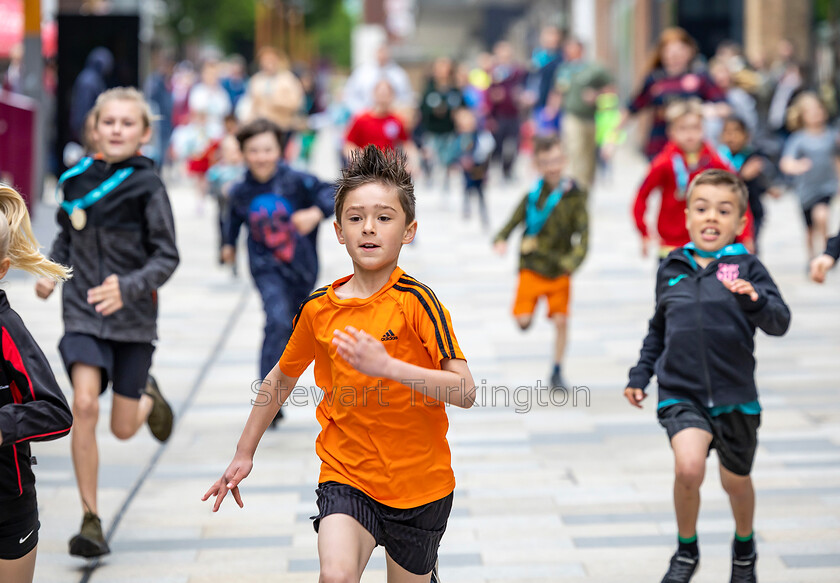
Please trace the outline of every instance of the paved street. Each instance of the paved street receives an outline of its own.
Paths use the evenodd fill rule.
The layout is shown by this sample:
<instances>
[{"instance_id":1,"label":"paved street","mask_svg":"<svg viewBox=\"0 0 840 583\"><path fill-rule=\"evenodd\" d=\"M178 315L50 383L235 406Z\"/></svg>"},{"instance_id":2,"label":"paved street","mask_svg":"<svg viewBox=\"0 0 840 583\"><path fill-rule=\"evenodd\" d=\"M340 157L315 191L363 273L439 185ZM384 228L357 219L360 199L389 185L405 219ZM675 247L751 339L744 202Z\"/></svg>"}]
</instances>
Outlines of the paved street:
<instances>
[{"instance_id":1,"label":"paved street","mask_svg":"<svg viewBox=\"0 0 840 583\"><path fill-rule=\"evenodd\" d=\"M477 222L462 223L460 186L447 196L437 187L418 186L419 240L403 252L401 267L433 288L452 314L455 331L482 390L478 408L450 411L450 441L458 484L453 511L439 557L445 583L626 582L660 580L676 538L671 499L672 459L665 434L655 421L655 395L640 413L622 399L627 370L635 361L653 306L654 259L641 259L628 208L645 166L626 151L619 157L612 182L599 185L591 200L592 234L589 257L573 283L572 323L566 377L577 388L566 402L550 403L529 388L548 375L553 334L544 318L528 334L519 333L509 314L515 284L516 256L496 257ZM282 428L264 435L252 475L243 486L244 510L229 501L216 516L199 498L226 466L249 411L262 333L262 307L248 277L233 278L215 263L214 210L209 206L198 216L194 194L183 185L171 188L183 263L160 294L160 337L153 370L179 415L171 442L159 447L145 428L128 443L118 442L108 431L109 397L102 400L100 511L114 551L94 570L67 554L67 539L77 531L81 515L67 440L34 445L42 526L36 582L156 583L315 582L318 570L316 537L311 525L319 463L313 449L317 430L313 404L288 407ZM764 259L791 307L794 319L789 335L780 339L758 335L759 388L765 410L754 476L758 494L757 529L762 583L837 582L840 568L840 272L821 288L806 281L801 213L791 197L771 202L763 244ZM709 460L699 527L702 561L697 583L728 581L730 542L734 528L712 454ZM69 400L72 395L56 349L61 330L59 297L44 303L34 297L32 278L17 274L4 282L11 301L44 349ZM489 193L494 228L502 223L534 177L524 164L515 187L494 183ZM349 259L326 224L321 234L322 285L350 272ZM362 581L384 581L384 553L378 548ZM48 245L53 208L42 204L36 226ZM311 369L299 380L302 386L313 387Z\"/></svg>"}]
</instances>

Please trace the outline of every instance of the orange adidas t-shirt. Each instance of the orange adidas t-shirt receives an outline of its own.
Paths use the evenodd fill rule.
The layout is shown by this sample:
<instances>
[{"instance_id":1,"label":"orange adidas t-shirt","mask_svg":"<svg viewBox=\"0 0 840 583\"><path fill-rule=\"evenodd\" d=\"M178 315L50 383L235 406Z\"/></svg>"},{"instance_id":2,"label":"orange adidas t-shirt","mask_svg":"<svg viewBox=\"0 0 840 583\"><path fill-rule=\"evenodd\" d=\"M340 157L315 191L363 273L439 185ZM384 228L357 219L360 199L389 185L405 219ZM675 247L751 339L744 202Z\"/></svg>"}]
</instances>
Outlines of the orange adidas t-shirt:
<instances>
[{"instance_id":1,"label":"orange adidas t-shirt","mask_svg":"<svg viewBox=\"0 0 840 583\"><path fill-rule=\"evenodd\" d=\"M386 285L369 298L339 299L334 291L353 276L348 276L313 292L303 304L296 318L294 331L279 361L279 369L289 377L299 377L314 359L315 381L325 394L315 413L322 429L316 441L316 451L322 462L319 482L334 481L355 487L382 504L396 508L412 508L441 499L453 491L455 484L447 438L448 420L444 403L435 401L403 384L386 379L366 376L352 368L338 353L332 342L334 329L342 330L349 325L380 338L391 356L425 368L440 369L442 359L465 359L453 333L449 314L429 288L396 268Z\"/></svg>"}]
</instances>

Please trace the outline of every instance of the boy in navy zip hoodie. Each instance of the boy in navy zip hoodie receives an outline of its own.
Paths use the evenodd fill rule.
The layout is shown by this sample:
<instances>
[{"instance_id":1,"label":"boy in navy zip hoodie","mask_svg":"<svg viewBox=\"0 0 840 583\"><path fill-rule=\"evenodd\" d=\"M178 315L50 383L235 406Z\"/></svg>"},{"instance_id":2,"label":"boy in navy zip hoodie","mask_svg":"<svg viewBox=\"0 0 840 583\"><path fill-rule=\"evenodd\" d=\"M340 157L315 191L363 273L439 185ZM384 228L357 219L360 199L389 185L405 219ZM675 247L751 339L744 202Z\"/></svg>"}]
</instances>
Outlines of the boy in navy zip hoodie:
<instances>
[{"instance_id":1,"label":"boy in navy zip hoodie","mask_svg":"<svg viewBox=\"0 0 840 583\"><path fill-rule=\"evenodd\" d=\"M696 528L706 458L711 448L718 450L722 486L729 496L735 521L731 583L756 582L756 554L753 536L754 493L750 473L755 453L761 412L755 381L754 338L756 327L773 336L784 335L790 323L790 312L779 291L761 262L734 239L745 229L748 198L746 187L740 177L723 170L707 170L692 180L687 193L686 224L692 242L671 252L662 263L657 274L656 308L636 366L631 369L625 396L632 405L640 408L651 376L656 373L659 387L658 419L668 434L675 457L674 501L678 528L678 546L662 583L688 583L700 562Z\"/></svg>"},{"instance_id":2,"label":"boy in navy zip hoodie","mask_svg":"<svg viewBox=\"0 0 840 583\"><path fill-rule=\"evenodd\" d=\"M313 290L318 271L317 232L319 222L333 213L335 187L312 176L292 169L282 162L280 129L267 119L258 119L240 128L237 137L248 169L244 179L231 188L227 223L224 231L223 261L234 263L236 243L242 226L247 223L249 231L248 248L250 271L262 298L266 317L259 372L261 380L267 376L284 350L293 329L292 322L299 306ZM282 417L282 409L275 421Z\"/></svg>"}]
</instances>

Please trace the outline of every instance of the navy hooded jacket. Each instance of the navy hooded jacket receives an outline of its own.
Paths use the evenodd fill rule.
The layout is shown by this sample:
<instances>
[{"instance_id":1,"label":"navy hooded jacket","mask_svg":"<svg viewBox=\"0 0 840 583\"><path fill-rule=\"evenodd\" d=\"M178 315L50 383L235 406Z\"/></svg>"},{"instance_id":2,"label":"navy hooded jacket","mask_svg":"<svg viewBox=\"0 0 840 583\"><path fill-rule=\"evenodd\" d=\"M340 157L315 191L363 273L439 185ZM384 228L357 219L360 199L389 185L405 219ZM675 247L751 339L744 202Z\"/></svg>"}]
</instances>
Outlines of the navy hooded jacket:
<instances>
[{"instance_id":1,"label":"navy hooded jacket","mask_svg":"<svg viewBox=\"0 0 840 583\"><path fill-rule=\"evenodd\" d=\"M294 170L285 164L280 163L274 176L262 184L248 171L242 181L233 186L230 193L229 212L224 235L224 243L235 246L243 223L249 228L248 245L250 268L255 278L262 272L279 270L285 279L291 282L313 286L318 273L317 242L317 227L305 236L298 233L290 219L295 211L317 206L327 218L333 214L335 188L334 184L321 181L312 175Z\"/></svg>"},{"instance_id":2,"label":"navy hooded jacket","mask_svg":"<svg viewBox=\"0 0 840 583\"><path fill-rule=\"evenodd\" d=\"M685 248L674 249L664 260L657 273L656 308L643 344L638 364L630 370L628 387L645 389L652 375L656 374L659 386L659 402L674 399L690 399L706 408L728 405L741 405L758 400L755 378L754 338L756 327L773 336L783 335L790 325L790 312L773 280L761 262L740 244L726 246L706 268L700 268ZM742 279L751 283L758 294L758 300L754 302L746 295L731 293L720 281Z\"/></svg>"},{"instance_id":3,"label":"navy hooded jacket","mask_svg":"<svg viewBox=\"0 0 840 583\"><path fill-rule=\"evenodd\" d=\"M87 114L93 107L98 96L107 89L106 79L113 69L114 59L111 51L103 47L97 47L88 55L85 66L74 82L71 95L70 126L75 138L81 142L84 132L84 124Z\"/></svg>"}]
</instances>

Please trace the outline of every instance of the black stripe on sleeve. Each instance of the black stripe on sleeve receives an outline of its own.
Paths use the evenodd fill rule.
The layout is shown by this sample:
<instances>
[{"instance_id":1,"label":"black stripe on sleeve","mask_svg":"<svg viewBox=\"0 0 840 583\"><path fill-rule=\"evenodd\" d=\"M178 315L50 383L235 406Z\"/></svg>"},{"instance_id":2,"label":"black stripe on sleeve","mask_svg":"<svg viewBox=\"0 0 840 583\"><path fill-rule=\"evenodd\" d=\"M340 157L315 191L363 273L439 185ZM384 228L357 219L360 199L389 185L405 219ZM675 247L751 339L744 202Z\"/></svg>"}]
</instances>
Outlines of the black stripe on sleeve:
<instances>
[{"instance_id":1,"label":"black stripe on sleeve","mask_svg":"<svg viewBox=\"0 0 840 583\"><path fill-rule=\"evenodd\" d=\"M326 294L329 286L325 286L318 289L313 292L302 302L297 311L293 319L293 329L296 327L305 305L312 300L320 297Z\"/></svg>"},{"instance_id":2,"label":"black stripe on sleeve","mask_svg":"<svg viewBox=\"0 0 840 583\"><path fill-rule=\"evenodd\" d=\"M448 355L442 337L438 324L433 311L426 300L416 288L400 286L399 284L395 284L393 288L399 291L410 293L416 297L426 312L428 316L434 325L436 338L438 346L444 358L452 358L452 356Z\"/></svg>"},{"instance_id":3,"label":"black stripe on sleeve","mask_svg":"<svg viewBox=\"0 0 840 583\"><path fill-rule=\"evenodd\" d=\"M394 284L394 289L402 292L406 292L416 297L425 311L435 328L435 337L437 340L440 351L444 358L453 358L446 353L446 346L443 342L443 338L440 333L440 328L435 317L434 313L426 300L421 293L414 288L408 287L404 287L398 284Z\"/></svg>"},{"instance_id":4,"label":"black stripe on sleeve","mask_svg":"<svg viewBox=\"0 0 840 583\"><path fill-rule=\"evenodd\" d=\"M416 287L426 292L434 304L439 317L440 322L446 337L447 344L449 348L450 358L454 358L455 350L454 346L443 308L433 291L427 286L408 276L400 278L399 281L404 284Z\"/></svg>"}]
</instances>

